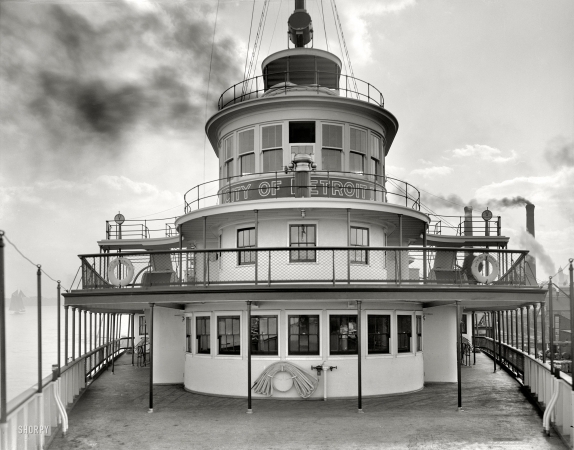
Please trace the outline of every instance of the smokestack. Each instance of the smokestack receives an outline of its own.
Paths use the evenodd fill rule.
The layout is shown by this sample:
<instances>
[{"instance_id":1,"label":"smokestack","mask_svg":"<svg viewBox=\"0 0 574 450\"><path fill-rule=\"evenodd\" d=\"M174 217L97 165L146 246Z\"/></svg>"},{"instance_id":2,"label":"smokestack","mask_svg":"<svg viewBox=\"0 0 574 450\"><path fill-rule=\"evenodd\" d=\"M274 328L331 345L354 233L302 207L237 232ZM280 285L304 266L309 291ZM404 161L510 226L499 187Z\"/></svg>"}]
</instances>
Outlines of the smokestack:
<instances>
[{"instance_id":1,"label":"smokestack","mask_svg":"<svg viewBox=\"0 0 574 450\"><path fill-rule=\"evenodd\" d=\"M473 208L470 206L465 206L464 209L465 220L464 223L464 235L467 236L473 236L473 232L472 215Z\"/></svg>"},{"instance_id":2,"label":"smokestack","mask_svg":"<svg viewBox=\"0 0 574 450\"><path fill-rule=\"evenodd\" d=\"M538 283L536 279L536 259L530 255L526 255L527 270L526 277L528 285L537 285ZM528 233L535 237L535 230L534 211L535 205L531 203L526 203L526 229Z\"/></svg>"},{"instance_id":3,"label":"smokestack","mask_svg":"<svg viewBox=\"0 0 574 450\"><path fill-rule=\"evenodd\" d=\"M527 204L526 205L526 228L527 232L531 234L534 238L535 236L535 230L534 211L535 205L530 203L529 203Z\"/></svg>"}]
</instances>

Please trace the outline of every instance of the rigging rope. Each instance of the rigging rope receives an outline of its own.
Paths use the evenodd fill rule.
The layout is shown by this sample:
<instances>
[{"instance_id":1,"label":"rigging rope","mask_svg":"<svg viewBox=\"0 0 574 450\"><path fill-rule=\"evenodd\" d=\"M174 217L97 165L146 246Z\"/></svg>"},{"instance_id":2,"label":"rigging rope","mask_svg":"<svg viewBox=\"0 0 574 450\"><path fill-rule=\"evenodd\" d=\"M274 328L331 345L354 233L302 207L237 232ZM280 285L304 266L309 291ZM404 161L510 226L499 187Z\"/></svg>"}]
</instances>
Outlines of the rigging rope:
<instances>
[{"instance_id":1,"label":"rigging rope","mask_svg":"<svg viewBox=\"0 0 574 450\"><path fill-rule=\"evenodd\" d=\"M246 77L247 66L249 51L251 37L254 14L255 4L255 0L253 0L253 5L252 9L251 22L249 35L248 44L246 52L246 56L244 70L244 80Z\"/></svg>"},{"instance_id":2,"label":"rigging rope","mask_svg":"<svg viewBox=\"0 0 574 450\"><path fill-rule=\"evenodd\" d=\"M322 20L323 22L325 38L327 51L329 51L329 45L327 37L326 28L326 24L325 17L324 13L323 0L319 0L321 1L321 8L320 8Z\"/></svg>"},{"instance_id":3,"label":"rigging rope","mask_svg":"<svg viewBox=\"0 0 574 450\"><path fill-rule=\"evenodd\" d=\"M250 79L255 70L254 64L256 57L256 54L258 59L258 47L260 50L260 42L265 26L265 20L268 9L269 4L269 0L265 0L263 7L261 16L253 48L250 62L248 70L244 79L242 93L244 96L246 92L250 85Z\"/></svg>"},{"instance_id":4,"label":"rigging rope","mask_svg":"<svg viewBox=\"0 0 574 450\"><path fill-rule=\"evenodd\" d=\"M282 0L280 0L280 2L277 14L276 19L269 46L267 54L270 54L275 31L279 16L280 16L280 14L282 6Z\"/></svg>"},{"instance_id":5,"label":"rigging rope","mask_svg":"<svg viewBox=\"0 0 574 450\"><path fill-rule=\"evenodd\" d=\"M209 94L210 82L212 69L212 65L214 44L218 14L220 0L218 0L217 3L216 13L214 23L211 52L210 59L208 79L205 102L204 119L204 124L207 120L207 110ZM205 178L206 150L206 140L207 136L204 132L203 157L203 179L205 182Z\"/></svg>"},{"instance_id":6,"label":"rigging rope","mask_svg":"<svg viewBox=\"0 0 574 450\"><path fill-rule=\"evenodd\" d=\"M331 0L333 6L334 16L336 16L336 25L338 25L340 32L345 54L347 58L349 70L351 75L357 97L359 99L358 90L352 67L349 53L347 48L342 26L338 13L336 5L336 0Z\"/></svg>"}]
</instances>

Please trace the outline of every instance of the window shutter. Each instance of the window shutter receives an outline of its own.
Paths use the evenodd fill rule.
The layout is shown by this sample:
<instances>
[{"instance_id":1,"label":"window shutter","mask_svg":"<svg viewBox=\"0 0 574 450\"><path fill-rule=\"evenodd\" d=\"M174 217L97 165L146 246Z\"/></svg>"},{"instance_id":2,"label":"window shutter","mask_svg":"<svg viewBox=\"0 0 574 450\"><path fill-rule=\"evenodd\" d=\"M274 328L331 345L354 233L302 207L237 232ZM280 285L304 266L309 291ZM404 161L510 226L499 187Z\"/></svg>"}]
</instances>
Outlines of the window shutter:
<instances>
[{"instance_id":1,"label":"window shutter","mask_svg":"<svg viewBox=\"0 0 574 450\"><path fill-rule=\"evenodd\" d=\"M322 134L323 142L323 147L343 148L342 131L342 126L335 125L323 124L322 128L323 132Z\"/></svg>"},{"instance_id":2,"label":"window shutter","mask_svg":"<svg viewBox=\"0 0 574 450\"><path fill-rule=\"evenodd\" d=\"M239 154L249 153L254 151L254 129L251 129L238 133L238 150Z\"/></svg>"},{"instance_id":3,"label":"window shutter","mask_svg":"<svg viewBox=\"0 0 574 450\"><path fill-rule=\"evenodd\" d=\"M262 127L262 149L266 149L282 147L282 125L274 125Z\"/></svg>"},{"instance_id":4,"label":"window shutter","mask_svg":"<svg viewBox=\"0 0 574 450\"><path fill-rule=\"evenodd\" d=\"M350 128L350 150L353 151L365 154L366 152L366 131L354 128Z\"/></svg>"}]
</instances>

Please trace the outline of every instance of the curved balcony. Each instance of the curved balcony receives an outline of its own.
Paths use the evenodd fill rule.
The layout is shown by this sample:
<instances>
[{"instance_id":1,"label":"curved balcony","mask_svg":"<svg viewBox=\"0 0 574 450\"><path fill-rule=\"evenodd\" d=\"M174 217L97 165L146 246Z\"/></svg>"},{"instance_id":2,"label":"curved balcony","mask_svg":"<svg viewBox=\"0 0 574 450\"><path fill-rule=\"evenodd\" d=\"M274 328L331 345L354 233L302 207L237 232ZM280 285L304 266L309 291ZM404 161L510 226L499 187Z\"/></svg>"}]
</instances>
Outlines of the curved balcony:
<instances>
[{"instance_id":1,"label":"curved balcony","mask_svg":"<svg viewBox=\"0 0 574 450\"><path fill-rule=\"evenodd\" d=\"M159 287L204 287L214 285L259 285L263 286L305 284L326 284L335 286L364 285L445 285L483 287L499 286L528 287L537 286L526 258L528 251L504 250L494 250L485 248L461 249L430 247L276 247L268 248L187 250L134 252L82 255L82 289L117 289L110 281L109 266L118 256L129 259L133 268L132 276L128 276L128 267L124 264L118 264L113 273L118 280L128 277L124 289L141 289ZM491 264L479 266L482 275L490 275L486 282L480 282L471 269L473 260L481 253L486 253L496 260L495 266Z\"/></svg>"},{"instance_id":2,"label":"curved balcony","mask_svg":"<svg viewBox=\"0 0 574 450\"><path fill-rule=\"evenodd\" d=\"M501 216L493 216L492 221L486 221L480 216L464 217L466 216L447 216L443 215L429 214L431 221L429 225L429 232L436 235L453 236L461 236L465 235L465 231L469 230L473 236L501 236Z\"/></svg>"},{"instance_id":3,"label":"curved balcony","mask_svg":"<svg viewBox=\"0 0 574 450\"><path fill-rule=\"evenodd\" d=\"M384 108L384 98L382 93L375 87L366 81L346 75L320 71L309 70L307 71L290 71L269 73L244 80L228 88L220 97L218 103L218 109L222 110L226 107L250 100L267 97L290 95L317 95L334 96L358 99ZM334 77L337 88L332 88Z\"/></svg>"},{"instance_id":4,"label":"curved balcony","mask_svg":"<svg viewBox=\"0 0 574 450\"><path fill-rule=\"evenodd\" d=\"M242 175L219 179L200 184L187 191L184 195L185 213L208 206L219 204L272 198L305 197L345 198L350 199L368 200L385 203L389 203L412 208L419 211L421 206L420 191L410 183L390 177L375 174L335 171L312 171L310 175L310 185L304 185L295 182L294 173L274 172L267 172Z\"/></svg>"}]
</instances>

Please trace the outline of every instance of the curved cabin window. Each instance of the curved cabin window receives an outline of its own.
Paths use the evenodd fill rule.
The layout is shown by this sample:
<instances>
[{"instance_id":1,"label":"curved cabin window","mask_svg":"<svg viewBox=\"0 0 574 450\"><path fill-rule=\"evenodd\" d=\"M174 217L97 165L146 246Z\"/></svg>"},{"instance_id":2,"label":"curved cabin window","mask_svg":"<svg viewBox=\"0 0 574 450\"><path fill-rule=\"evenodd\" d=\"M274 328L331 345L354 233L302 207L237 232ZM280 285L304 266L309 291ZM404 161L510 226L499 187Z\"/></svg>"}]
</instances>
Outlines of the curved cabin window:
<instances>
[{"instance_id":1,"label":"curved cabin window","mask_svg":"<svg viewBox=\"0 0 574 450\"><path fill-rule=\"evenodd\" d=\"M218 326L218 335L219 355L240 355L240 316L220 316L217 318Z\"/></svg>"},{"instance_id":2,"label":"curved cabin window","mask_svg":"<svg viewBox=\"0 0 574 450\"><path fill-rule=\"evenodd\" d=\"M298 250L290 250L290 262L316 262L316 254L315 250L307 250L304 248L315 247L316 245L316 225L290 225L290 236L289 247L301 247L304 249Z\"/></svg>"},{"instance_id":3,"label":"curved cabin window","mask_svg":"<svg viewBox=\"0 0 574 450\"><path fill-rule=\"evenodd\" d=\"M254 150L255 146L254 137L254 128L249 130L243 131L238 133L238 149L240 165L240 174L245 175L255 173L255 157Z\"/></svg>"},{"instance_id":4,"label":"curved cabin window","mask_svg":"<svg viewBox=\"0 0 574 450\"><path fill-rule=\"evenodd\" d=\"M256 247L255 238L255 227L240 229L237 232L237 248L251 248ZM238 254L238 265L250 265L255 264L256 260L256 251L239 251Z\"/></svg>"},{"instance_id":5,"label":"curved cabin window","mask_svg":"<svg viewBox=\"0 0 574 450\"><path fill-rule=\"evenodd\" d=\"M251 316L251 351L253 355L278 355L278 316Z\"/></svg>"},{"instance_id":6,"label":"curved cabin window","mask_svg":"<svg viewBox=\"0 0 574 450\"><path fill-rule=\"evenodd\" d=\"M349 171L351 172L363 174L365 171L365 158L367 147L367 135L366 131L351 127L350 130L350 144L349 167Z\"/></svg>"},{"instance_id":7,"label":"curved cabin window","mask_svg":"<svg viewBox=\"0 0 574 450\"><path fill-rule=\"evenodd\" d=\"M356 355L358 352L357 337L357 315L332 315L330 318L330 355Z\"/></svg>"},{"instance_id":8,"label":"curved cabin window","mask_svg":"<svg viewBox=\"0 0 574 450\"><path fill-rule=\"evenodd\" d=\"M354 247L369 247L369 230L368 228L352 226L350 229L350 245ZM350 258L351 264L368 264L368 250L350 250Z\"/></svg>"},{"instance_id":9,"label":"curved cabin window","mask_svg":"<svg viewBox=\"0 0 574 450\"><path fill-rule=\"evenodd\" d=\"M201 317L196 317L196 330L197 352L199 354L210 354L210 316L203 316Z\"/></svg>"},{"instance_id":10,"label":"curved cabin window","mask_svg":"<svg viewBox=\"0 0 574 450\"><path fill-rule=\"evenodd\" d=\"M398 353L406 353L411 352L412 321L412 315L397 315L397 322L398 344Z\"/></svg>"},{"instance_id":11,"label":"curved cabin window","mask_svg":"<svg viewBox=\"0 0 574 450\"><path fill-rule=\"evenodd\" d=\"M368 354L390 354L390 332L391 328L390 319L390 315L372 315L368 314Z\"/></svg>"},{"instance_id":12,"label":"curved cabin window","mask_svg":"<svg viewBox=\"0 0 574 450\"><path fill-rule=\"evenodd\" d=\"M223 178L230 182L233 176L233 136L230 136L224 140L222 146L224 162L223 169Z\"/></svg>"},{"instance_id":13,"label":"curved cabin window","mask_svg":"<svg viewBox=\"0 0 574 450\"><path fill-rule=\"evenodd\" d=\"M289 336L288 351L289 355L319 355L319 315L288 315L289 331Z\"/></svg>"},{"instance_id":14,"label":"curved cabin window","mask_svg":"<svg viewBox=\"0 0 574 450\"><path fill-rule=\"evenodd\" d=\"M282 125L272 125L270 126L265 126L261 127L261 144L263 163L263 172L272 172L281 171L283 167L282 130Z\"/></svg>"},{"instance_id":15,"label":"curved cabin window","mask_svg":"<svg viewBox=\"0 0 574 450\"><path fill-rule=\"evenodd\" d=\"M322 170L329 171L342 171L343 132L343 127L338 125L324 124L322 126Z\"/></svg>"}]
</instances>

